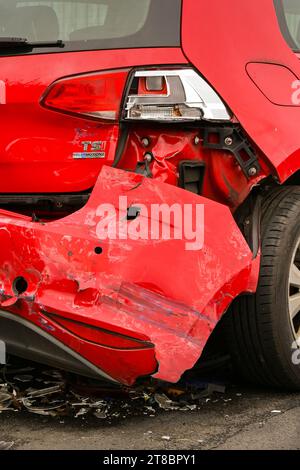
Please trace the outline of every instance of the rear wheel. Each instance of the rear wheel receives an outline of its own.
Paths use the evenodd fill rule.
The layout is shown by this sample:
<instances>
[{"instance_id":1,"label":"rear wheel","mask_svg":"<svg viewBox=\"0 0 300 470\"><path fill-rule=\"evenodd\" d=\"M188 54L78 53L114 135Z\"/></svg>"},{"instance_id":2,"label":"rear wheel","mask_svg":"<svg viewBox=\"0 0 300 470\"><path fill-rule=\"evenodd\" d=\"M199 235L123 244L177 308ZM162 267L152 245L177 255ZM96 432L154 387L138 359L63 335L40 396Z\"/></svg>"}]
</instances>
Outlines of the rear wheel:
<instances>
[{"instance_id":1,"label":"rear wheel","mask_svg":"<svg viewBox=\"0 0 300 470\"><path fill-rule=\"evenodd\" d=\"M300 390L300 313L300 187L290 187L277 189L265 199L263 204L262 225L262 255L259 284L256 294L252 296L245 296L234 303L227 319L228 344L235 364L243 377L250 381L277 388L293 390Z\"/></svg>"}]
</instances>

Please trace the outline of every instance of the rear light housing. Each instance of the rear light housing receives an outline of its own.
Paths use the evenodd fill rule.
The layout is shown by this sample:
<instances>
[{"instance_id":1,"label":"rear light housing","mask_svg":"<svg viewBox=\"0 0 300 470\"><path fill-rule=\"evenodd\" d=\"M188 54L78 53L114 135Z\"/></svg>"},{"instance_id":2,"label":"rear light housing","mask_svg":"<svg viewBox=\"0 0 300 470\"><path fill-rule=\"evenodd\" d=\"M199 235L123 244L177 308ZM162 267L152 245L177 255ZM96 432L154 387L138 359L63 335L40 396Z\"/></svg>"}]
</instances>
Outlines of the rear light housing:
<instances>
[{"instance_id":1,"label":"rear light housing","mask_svg":"<svg viewBox=\"0 0 300 470\"><path fill-rule=\"evenodd\" d=\"M41 103L44 107L57 111L69 114L88 117L102 120L115 121L119 119L121 104L128 76L129 70L120 70L89 74L63 79L53 83L42 98Z\"/></svg>"},{"instance_id":2,"label":"rear light housing","mask_svg":"<svg viewBox=\"0 0 300 470\"><path fill-rule=\"evenodd\" d=\"M170 122L183 121L199 121L204 120L223 121L227 121L231 119L231 115L222 100L207 82L192 68L181 69L137 71L134 74L125 107L125 120L149 120Z\"/></svg>"},{"instance_id":3,"label":"rear light housing","mask_svg":"<svg viewBox=\"0 0 300 470\"><path fill-rule=\"evenodd\" d=\"M108 121L117 121L121 119L127 121L151 121L166 122L195 121L230 121L232 116L230 112L219 96L207 82L193 68L180 68L182 69L138 70L131 73L128 84L129 69L125 69L82 75L59 80L50 86L42 98L41 103L44 107L57 111L73 115Z\"/></svg>"}]
</instances>

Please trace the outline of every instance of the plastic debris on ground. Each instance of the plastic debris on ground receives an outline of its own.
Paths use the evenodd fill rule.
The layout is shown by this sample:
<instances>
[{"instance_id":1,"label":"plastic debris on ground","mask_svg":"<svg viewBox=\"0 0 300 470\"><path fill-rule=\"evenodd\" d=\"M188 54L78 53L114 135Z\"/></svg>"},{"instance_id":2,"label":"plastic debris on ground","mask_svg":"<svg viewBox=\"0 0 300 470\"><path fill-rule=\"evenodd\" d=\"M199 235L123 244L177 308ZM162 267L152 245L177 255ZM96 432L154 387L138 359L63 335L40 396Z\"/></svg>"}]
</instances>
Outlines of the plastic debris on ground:
<instances>
[{"instance_id":1,"label":"plastic debris on ground","mask_svg":"<svg viewBox=\"0 0 300 470\"><path fill-rule=\"evenodd\" d=\"M10 358L11 363L0 368L0 413L23 411L43 416L57 417L61 420L65 417L71 417L77 419L85 419L92 417L99 420L111 422L117 419L121 420L133 416L143 416L155 417L157 413L162 412L178 411L191 412L199 410L212 399L217 402L220 396L225 393L225 385L221 383L216 383L203 380L194 375L187 376L179 383L175 385L151 380L144 382L133 388L124 387L117 385L85 378L32 363L28 363L16 358ZM162 439L167 440L170 436L163 436ZM0 446L10 445L0 442Z\"/></svg>"},{"instance_id":2,"label":"plastic debris on ground","mask_svg":"<svg viewBox=\"0 0 300 470\"><path fill-rule=\"evenodd\" d=\"M0 441L0 451L6 450L10 450L14 446L14 442L10 442Z\"/></svg>"}]
</instances>

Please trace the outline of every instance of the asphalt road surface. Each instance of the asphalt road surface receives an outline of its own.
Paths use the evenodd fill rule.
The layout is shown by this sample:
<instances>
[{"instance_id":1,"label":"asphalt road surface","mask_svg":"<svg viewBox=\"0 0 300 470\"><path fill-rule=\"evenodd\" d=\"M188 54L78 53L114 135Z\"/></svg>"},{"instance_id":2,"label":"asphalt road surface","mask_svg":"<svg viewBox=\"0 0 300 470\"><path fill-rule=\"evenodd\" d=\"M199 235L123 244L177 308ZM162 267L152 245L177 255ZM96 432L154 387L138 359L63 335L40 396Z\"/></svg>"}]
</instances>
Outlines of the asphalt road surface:
<instances>
[{"instance_id":1,"label":"asphalt road surface","mask_svg":"<svg viewBox=\"0 0 300 470\"><path fill-rule=\"evenodd\" d=\"M159 413L156 417L143 416L130 418L109 424L96 419L51 418L34 415L24 412L0 413L0 445L12 445L12 449L35 450L52 449L103 450L162 449L168 450L185 449L189 450L204 449L300 449L300 394L283 394L257 389L234 388L223 395L214 397L202 406L202 410L187 412L180 411Z\"/></svg>"}]
</instances>

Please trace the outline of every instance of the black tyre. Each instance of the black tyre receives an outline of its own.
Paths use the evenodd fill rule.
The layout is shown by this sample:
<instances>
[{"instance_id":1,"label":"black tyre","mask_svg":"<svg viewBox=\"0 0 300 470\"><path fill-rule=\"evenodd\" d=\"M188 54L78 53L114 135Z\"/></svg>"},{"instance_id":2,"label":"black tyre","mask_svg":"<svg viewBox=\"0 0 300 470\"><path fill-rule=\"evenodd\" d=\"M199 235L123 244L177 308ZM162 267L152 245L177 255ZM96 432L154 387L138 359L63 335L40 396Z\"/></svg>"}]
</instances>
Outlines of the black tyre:
<instances>
[{"instance_id":1,"label":"black tyre","mask_svg":"<svg viewBox=\"0 0 300 470\"><path fill-rule=\"evenodd\" d=\"M269 195L263 202L262 222L262 255L259 284L257 292L254 296L245 296L234 303L226 319L227 325L228 343L234 363L241 374L246 380L268 386L290 390L300 390L300 311L300 187L294 187L279 188Z\"/></svg>"}]
</instances>

